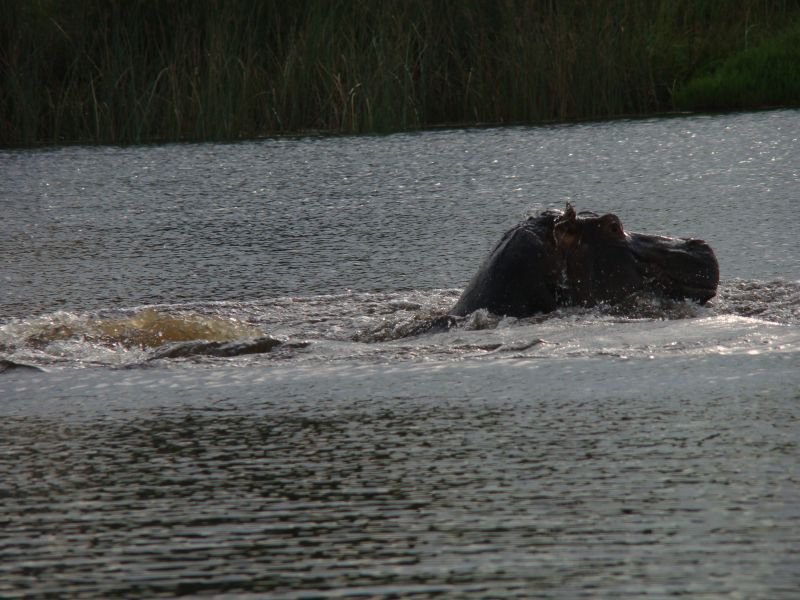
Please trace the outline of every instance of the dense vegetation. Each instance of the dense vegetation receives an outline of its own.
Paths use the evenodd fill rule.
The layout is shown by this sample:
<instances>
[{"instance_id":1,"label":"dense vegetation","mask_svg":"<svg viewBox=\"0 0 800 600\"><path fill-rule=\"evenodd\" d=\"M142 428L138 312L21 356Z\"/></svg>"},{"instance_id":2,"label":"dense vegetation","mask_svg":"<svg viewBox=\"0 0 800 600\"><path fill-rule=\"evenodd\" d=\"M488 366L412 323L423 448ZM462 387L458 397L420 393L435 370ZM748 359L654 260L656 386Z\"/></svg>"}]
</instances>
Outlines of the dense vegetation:
<instances>
[{"instance_id":1,"label":"dense vegetation","mask_svg":"<svg viewBox=\"0 0 800 600\"><path fill-rule=\"evenodd\" d=\"M800 0L131 0L122 3L94 0L10 0L0 4L0 145L86 141L114 143L186 139L229 139L312 130L355 132L403 130L444 124L517 123L599 118L668 111L676 108L738 108L776 104L799 104L797 65ZM763 61L777 61L772 79L759 78ZM793 77L794 84L778 90L774 82Z\"/></svg>"},{"instance_id":2,"label":"dense vegetation","mask_svg":"<svg viewBox=\"0 0 800 600\"><path fill-rule=\"evenodd\" d=\"M720 64L712 66L707 73L702 72L677 90L673 99L676 107L697 110L727 110L745 107L765 107L777 105L800 105L800 20L787 30L756 45L734 53Z\"/></svg>"}]
</instances>

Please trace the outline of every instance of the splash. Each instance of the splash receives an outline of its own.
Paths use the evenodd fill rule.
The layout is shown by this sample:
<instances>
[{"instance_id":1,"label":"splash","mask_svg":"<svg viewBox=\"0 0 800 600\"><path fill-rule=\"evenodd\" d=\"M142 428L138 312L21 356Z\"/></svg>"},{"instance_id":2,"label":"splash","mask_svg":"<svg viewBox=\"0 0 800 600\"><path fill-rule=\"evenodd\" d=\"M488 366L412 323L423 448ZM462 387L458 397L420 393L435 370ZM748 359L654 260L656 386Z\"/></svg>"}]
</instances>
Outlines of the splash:
<instances>
[{"instance_id":1,"label":"splash","mask_svg":"<svg viewBox=\"0 0 800 600\"><path fill-rule=\"evenodd\" d=\"M156 348L166 343L200 340L216 342L223 342L246 338L254 338L263 335L263 330L229 317L202 314L189 311L168 312L151 308L146 308L124 315L104 318L60 312L37 318L13 322L3 326L0 332L0 343L7 348L23 346L42 350L55 343L73 341L85 342L105 346L120 346L124 348Z\"/></svg>"},{"instance_id":2,"label":"splash","mask_svg":"<svg viewBox=\"0 0 800 600\"><path fill-rule=\"evenodd\" d=\"M766 282L733 279L720 288L718 296L711 301L720 314L732 314L741 316L758 318L767 321L785 324L793 324L800 323L800 281L777 280Z\"/></svg>"},{"instance_id":3,"label":"splash","mask_svg":"<svg viewBox=\"0 0 800 600\"><path fill-rule=\"evenodd\" d=\"M179 342L201 340L216 342L223 342L263 335L262 330L230 318L223 318L192 313L171 314L152 309L145 309L128 317L113 319L100 319L89 324L96 328L109 342L142 347L155 348L169 342Z\"/></svg>"},{"instance_id":4,"label":"splash","mask_svg":"<svg viewBox=\"0 0 800 600\"><path fill-rule=\"evenodd\" d=\"M615 306L569 307L523 319L504 318L481 309L461 318L448 315L460 290L413 291L274 298L253 302L200 303L156 306L78 314L63 312L0 323L0 359L18 364L79 366L137 366L156 360L204 361L258 354L257 360L328 363L343 361L454 360L491 355L533 357L638 356L735 352L795 352L796 326L800 321L800 283L783 281L765 282L732 280L720 286L720 295L703 307L692 302L638 296Z\"/></svg>"}]
</instances>

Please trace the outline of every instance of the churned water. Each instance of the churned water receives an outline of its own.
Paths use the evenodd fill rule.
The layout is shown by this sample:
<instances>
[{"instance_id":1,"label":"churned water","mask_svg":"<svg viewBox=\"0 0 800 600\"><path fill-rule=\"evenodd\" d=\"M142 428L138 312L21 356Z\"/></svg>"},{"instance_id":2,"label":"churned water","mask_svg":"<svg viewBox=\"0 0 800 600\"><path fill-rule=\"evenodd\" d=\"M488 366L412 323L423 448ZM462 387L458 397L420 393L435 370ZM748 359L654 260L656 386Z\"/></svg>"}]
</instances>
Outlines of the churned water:
<instances>
[{"instance_id":1,"label":"churned water","mask_svg":"<svg viewBox=\"0 0 800 600\"><path fill-rule=\"evenodd\" d=\"M800 266L796 230L800 173L800 112L770 112L546 127L440 131L386 136L279 139L243 143L0 151L0 596L10 598L212 596L235 598L448 597L610 597L795 598L800 594ZM705 238L716 251L721 267L720 294L707 306L642 297L620 307L571 308L518 321L479 311L447 331L435 326L501 233L533 210L562 206L568 198L579 209L618 213L628 230Z\"/></svg>"}]
</instances>

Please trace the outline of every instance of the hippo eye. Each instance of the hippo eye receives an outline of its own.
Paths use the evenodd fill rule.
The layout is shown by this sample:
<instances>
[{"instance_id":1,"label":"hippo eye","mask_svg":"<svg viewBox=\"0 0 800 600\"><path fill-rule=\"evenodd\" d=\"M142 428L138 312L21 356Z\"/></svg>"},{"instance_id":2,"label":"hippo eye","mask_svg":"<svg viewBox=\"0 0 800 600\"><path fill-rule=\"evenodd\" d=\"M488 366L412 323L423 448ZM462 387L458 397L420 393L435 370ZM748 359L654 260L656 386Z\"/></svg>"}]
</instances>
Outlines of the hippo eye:
<instances>
[{"instance_id":1,"label":"hippo eye","mask_svg":"<svg viewBox=\"0 0 800 600\"><path fill-rule=\"evenodd\" d=\"M607 231L614 237L620 237L620 238L624 236L622 226L618 220L614 219L609 221L607 224Z\"/></svg>"}]
</instances>

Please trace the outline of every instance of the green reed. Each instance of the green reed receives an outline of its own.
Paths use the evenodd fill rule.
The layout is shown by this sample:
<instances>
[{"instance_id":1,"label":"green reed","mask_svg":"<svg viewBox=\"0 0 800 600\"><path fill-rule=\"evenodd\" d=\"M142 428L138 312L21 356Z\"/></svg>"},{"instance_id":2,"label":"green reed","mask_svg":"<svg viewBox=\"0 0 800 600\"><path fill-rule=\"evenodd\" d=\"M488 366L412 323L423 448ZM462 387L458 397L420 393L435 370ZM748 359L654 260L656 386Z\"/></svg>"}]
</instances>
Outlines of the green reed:
<instances>
[{"instance_id":1,"label":"green reed","mask_svg":"<svg viewBox=\"0 0 800 600\"><path fill-rule=\"evenodd\" d=\"M780 34L737 52L719 64L712 65L708 70L694 77L676 91L674 101L677 107L690 110L727 110L745 107L755 107L779 105L797 105L800 100L800 21L791 28Z\"/></svg>"},{"instance_id":2,"label":"green reed","mask_svg":"<svg viewBox=\"0 0 800 600\"><path fill-rule=\"evenodd\" d=\"M800 0L294 0L153 0L112 3L95 0L13 0L0 4L0 145L18 145L72 141L115 143L192 139L231 139L314 130L333 132L383 132L447 124L520 123L602 118L673 110L674 92L718 62L775 37L800 17ZM799 103L795 91L780 96L780 103ZM680 107L693 105L681 95ZM769 92L758 103L771 103Z\"/></svg>"}]
</instances>

